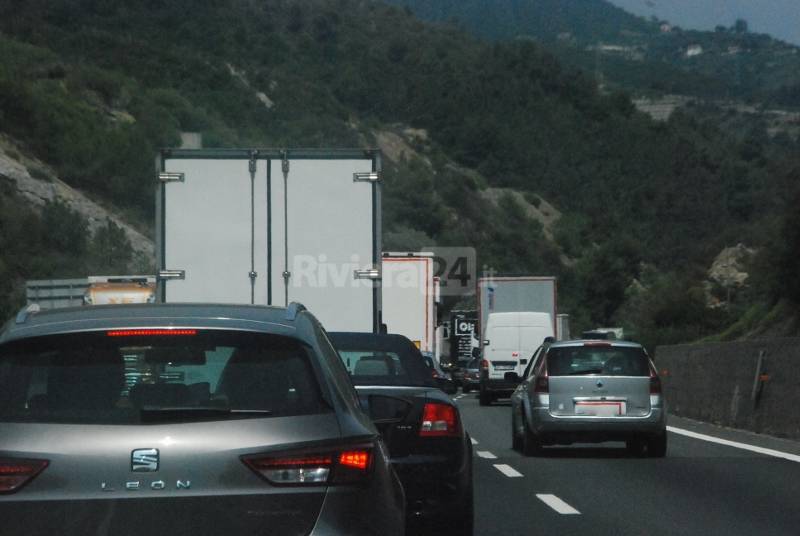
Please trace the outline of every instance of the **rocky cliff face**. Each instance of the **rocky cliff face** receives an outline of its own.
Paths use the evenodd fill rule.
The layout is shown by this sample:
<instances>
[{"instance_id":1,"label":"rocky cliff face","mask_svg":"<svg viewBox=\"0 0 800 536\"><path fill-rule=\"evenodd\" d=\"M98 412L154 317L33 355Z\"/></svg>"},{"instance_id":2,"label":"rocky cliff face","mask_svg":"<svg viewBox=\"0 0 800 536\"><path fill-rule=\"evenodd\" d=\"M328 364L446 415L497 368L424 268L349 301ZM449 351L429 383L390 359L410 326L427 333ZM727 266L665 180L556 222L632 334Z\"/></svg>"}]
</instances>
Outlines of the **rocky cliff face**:
<instances>
[{"instance_id":1,"label":"rocky cliff face","mask_svg":"<svg viewBox=\"0 0 800 536\"><path fill-rule=\"evenodd\" d=\"M24 156L13 141L3 135L0 139L0 180L9 184L22 198L28 201L34 209L41 209L46 202L59 200L86 218L89 224L89 230L93 233L109 219L124 230L134 250L146 259L150 264L154 264L154 241L135 229L119 217L114 209L102 206L57 178L47 165L37 160Z\"/></svg>"}]
</instances>

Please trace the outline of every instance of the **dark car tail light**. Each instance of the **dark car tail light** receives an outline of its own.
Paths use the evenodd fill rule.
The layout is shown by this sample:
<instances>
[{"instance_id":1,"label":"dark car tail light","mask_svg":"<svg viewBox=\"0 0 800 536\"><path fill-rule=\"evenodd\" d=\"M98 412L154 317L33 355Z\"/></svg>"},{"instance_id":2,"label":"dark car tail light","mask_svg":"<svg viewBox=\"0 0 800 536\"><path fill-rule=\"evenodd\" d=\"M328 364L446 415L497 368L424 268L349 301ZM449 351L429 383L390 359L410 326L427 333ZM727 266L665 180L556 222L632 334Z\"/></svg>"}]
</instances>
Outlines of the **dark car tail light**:
<instances>
[{"instance_id":1,"label":"dark car tail light","mask_svg":"<svg viewBox=\"0 0 800 536\"><path fill-rule=\"evenodd\" d=\"M437 403L426 403L424 407L421 425L419 435L423 437L437 437L449 436L451 437L460 435L460 426L457 409L449 404Z\"/></svg>"},{"instance_id":2,"label":"dark car tail light","mask_svg":"<svg viewBox=\"0 0 800 536\"><path fill-rule=\"evenodd\" d=\"M489 368L489 364L488 360L484 359L482 360L481 361L481 368L484 370L488 370Z\"/></svg>"},{"instance_id":3,"label":"dark car tail light","mask_svg":"<svg viewBox=\"0 0 800 536\"><path fill-rule=\"evenodd\" d=\"M366 481L371 476L373 461L373 445L360 445L355 447L334 450L296 454L262 455L245 456L241 459L247 466L273 485L286 486L303 486L347 484L355 484Z\"/></svg>"},{"instance_id":4,"label":"dark car tail light","mask_svg":"<svg viewBox=\"0 0 800 536\"><path fill-rule=\"evenodd\" d=\"M43 460L4 458L0 460L0 493L13 493L17 491L33 479L48 466L49 461Z\"/></svg>"}]
</instances>

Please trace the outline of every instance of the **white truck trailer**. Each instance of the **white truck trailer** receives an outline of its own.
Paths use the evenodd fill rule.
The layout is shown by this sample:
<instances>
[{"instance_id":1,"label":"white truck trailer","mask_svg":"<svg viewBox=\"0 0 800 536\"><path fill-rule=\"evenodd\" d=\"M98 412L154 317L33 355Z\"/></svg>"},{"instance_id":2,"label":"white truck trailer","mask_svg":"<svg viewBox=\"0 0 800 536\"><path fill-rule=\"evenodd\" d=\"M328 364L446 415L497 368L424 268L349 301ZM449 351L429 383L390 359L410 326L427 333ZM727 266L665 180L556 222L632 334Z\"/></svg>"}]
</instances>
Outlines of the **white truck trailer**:
<instances>
[{"instance_id":1,"label":"white truck trailer","mask_svg":"<svg viewBox=\"0 0 800 536\"><path fill-rule=\"evenodd\" d=\"M204 302L258 304L283 306L293 301L302 302L331 331L379 331L381 319L380 264L381 240L381 158L378 150L167 149L157 156L156 235L159 302Z\"/></svg>"},{"instance_id":2,"label":"white truck trailer","mask_svg":"<svg viewBox=\"0 0 800 536\"><path fill-rule=\"evenodd\" d=\"M419 252L384 252L382 260L382 303L383 321L388 333L396 333L406 336L422 351L436 353L436 305L438 301L438 287L434 272L434 253Z\"/></svg>"}]
</instances>

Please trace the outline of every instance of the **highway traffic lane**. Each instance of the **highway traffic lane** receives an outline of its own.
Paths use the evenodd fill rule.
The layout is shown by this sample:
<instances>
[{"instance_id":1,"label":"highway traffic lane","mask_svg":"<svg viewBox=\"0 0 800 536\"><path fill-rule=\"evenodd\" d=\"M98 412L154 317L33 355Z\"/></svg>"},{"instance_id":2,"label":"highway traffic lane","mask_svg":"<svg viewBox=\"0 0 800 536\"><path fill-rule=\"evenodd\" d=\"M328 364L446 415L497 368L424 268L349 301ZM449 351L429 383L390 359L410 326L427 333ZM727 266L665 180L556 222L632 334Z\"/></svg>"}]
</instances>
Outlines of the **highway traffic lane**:
<instances>
[{"instance_id":1,"label":"highway traffic lane","mask_svg":"<svg viewBox=\"0 0 800 536\"><path fill-rule=\"evenodd\" d=\"M800 464L765 456L671 433L667 459L643 459L629 457L622 443L549 448L543 458L526 458L510 449L510 407L502 403L488 407L480 407L472 395L458 399L465 425L477 442L475 452L495 456L475 459L476 507L476 534L533 534L553 531L557 534L667 534L755 534L800 535L800 517L796 498L800 489ZM543 494L553 495L578 511L577 515L559 514L536 497ZM494 465L506 465L523 476L514 478L505 476Z\"/></svg>"}]
</instances>

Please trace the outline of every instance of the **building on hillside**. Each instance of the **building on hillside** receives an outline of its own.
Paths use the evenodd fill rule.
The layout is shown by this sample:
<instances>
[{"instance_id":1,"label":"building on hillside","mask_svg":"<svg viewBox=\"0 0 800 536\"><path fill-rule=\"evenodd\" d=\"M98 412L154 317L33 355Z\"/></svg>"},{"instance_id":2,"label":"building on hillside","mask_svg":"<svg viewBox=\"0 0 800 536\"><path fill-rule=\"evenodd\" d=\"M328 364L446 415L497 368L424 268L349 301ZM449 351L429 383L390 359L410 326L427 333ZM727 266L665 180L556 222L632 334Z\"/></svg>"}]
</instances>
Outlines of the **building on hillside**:
<instances>
[{"instance_id":1,"label":"building on hillside","mask_svg":"<svg viewBox=\"0 0 800 536\"><path fill-rule=\"evenodd\" d=\"M704 51L702 46L698 44L688 45L686 52L686 57L693 57L697 56L702 55Z\"/></svg>"}]
</instances>

